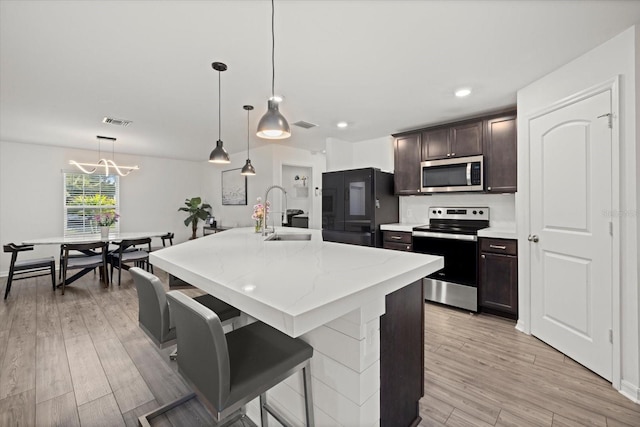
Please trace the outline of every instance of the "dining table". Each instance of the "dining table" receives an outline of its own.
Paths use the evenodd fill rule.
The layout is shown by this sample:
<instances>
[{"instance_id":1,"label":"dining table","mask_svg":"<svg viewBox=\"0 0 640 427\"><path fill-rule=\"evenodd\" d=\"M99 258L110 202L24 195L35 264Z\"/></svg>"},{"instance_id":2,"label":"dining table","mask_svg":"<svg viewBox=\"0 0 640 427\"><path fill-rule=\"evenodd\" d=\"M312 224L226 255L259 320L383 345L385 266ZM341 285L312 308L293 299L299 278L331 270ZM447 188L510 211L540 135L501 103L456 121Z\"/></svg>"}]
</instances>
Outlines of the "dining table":
<instances>
[{"instance_id":1,"label":"dining table","mask_svg":"<svg viewBox=\"0 0 640 427\"><path fill-rule=\"evenodd\" d=\"M116 243L125 240L132 240L146 238L160 237L168 233L165 231L143 231L139 232L110 232L108 237L102 237L100 232L89 234L82 234L66 236L59 236L39 238L23 240L21 244L30 245L60 245L60 258L62 263L62 245L67 244L103 242ZM67 286L94 269L89 268L87 269L81 269L76 273L66 279L65 284ZM57 286L60 287L61 283Z\"/></svg>"},{"instance_id":2,"label":"dining table","mask_svg":"<svg viewBox=\"0 0 640 427\"><path fill-rule=\"evenodd\" d=\"M110 232L107 238L102 238L99 232L92 234L87 234L39 238L24 240L21 244L32 245L59 245L71 243L89 243L102 241L115 242L134 239L160 237L168 233L165 231L152 231L144 232Z\"/></svg>"}]
</instances>

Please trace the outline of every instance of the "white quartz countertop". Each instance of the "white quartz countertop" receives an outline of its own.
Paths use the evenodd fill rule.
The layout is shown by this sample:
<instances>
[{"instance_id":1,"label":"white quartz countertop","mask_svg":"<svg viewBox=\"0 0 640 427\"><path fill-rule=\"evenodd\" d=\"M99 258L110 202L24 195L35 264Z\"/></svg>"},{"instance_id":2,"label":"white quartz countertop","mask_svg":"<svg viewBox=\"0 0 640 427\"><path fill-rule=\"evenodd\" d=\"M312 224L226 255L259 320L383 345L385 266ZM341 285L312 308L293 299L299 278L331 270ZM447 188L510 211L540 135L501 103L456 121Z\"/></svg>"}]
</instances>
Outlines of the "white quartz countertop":
<instances>
[{"instance_id":1,"label":"white quartz countertop","mask_svg":"<svg viewBox=\"0 0 640 427\"><path fill-rule=\"evenodd\" d=\"M375 299L380 298L442 268L445 264L442 257L406 252L328 242L323 242L320 230L288 228L276 230L280 234L311 234L311 241L269 241L251 228L235 228L166 248L149 255L152 264L217 297L260 320L291 336L296 337L354 310Z\"/></svg>"},{"instance_id":2,"label":"white quartz countertop","mask_svg":"<svg viewBox=\"0 0 640 427\"><path fill-rule=\"evenodd\" d=\"M479 230L478 233L478 237L498 238L505 239L512 239L516 240L517 238L516 230L515 225L512 226L506 225L504 226L494 226Z\"/></svg>"},{"instance_id":3,"label":"white quartz countertop","mask_svg":"<svg viewBox=\"0 0 640 427\"><path fill-rule=\"evenodd\" d=\"M382 231L395 231L412 232L414 227L423 226L429 223L428 221L423 223L401 223L383 224L380 226Z\"/></svg>"}]
</instances>

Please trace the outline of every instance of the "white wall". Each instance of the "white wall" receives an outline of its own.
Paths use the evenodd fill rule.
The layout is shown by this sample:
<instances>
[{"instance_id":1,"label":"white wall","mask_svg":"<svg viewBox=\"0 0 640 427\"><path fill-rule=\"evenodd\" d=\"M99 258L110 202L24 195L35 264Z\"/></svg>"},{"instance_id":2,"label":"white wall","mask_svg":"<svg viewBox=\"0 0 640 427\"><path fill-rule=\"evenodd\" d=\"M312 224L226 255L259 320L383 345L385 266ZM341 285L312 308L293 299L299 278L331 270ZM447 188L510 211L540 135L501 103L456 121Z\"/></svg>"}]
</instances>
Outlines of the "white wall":
<instances>
[{"instance_id":1,"label":"white wall","mask_svg":"<svg viewBox=\"0 0 640 427\"><path fill-rule=\"evenodd\" d=\"M328 138L326 143L327 165L327 171L333 171L349 169L372 167L378 168L384 171L392 172L394 169L394 161L393 138L389 136L352 143L332 138Z\"/></svg>"},{"instance_id":2,"label":"white wall","mask_svg":"<svg viewBox=\"0 0 640 427\"><path fill-rule=\"evenodd\" d=\"M49 146L0 141L0 240L3 244L38 238L59 236L63 235L63 187L62 170L75 170L68 163L70 159L87 162L97 161L97 151L81 150ZM116 163L129 165L138 164L142 169L120 179L120 231L174 231L178 242L186 240L190 236L189 229L183 223L185 214L177 211L186 198L197 195L201 192L200 163L187 161L138 156L116 154ZM32 252L25 254L25 258L53 255L57 258L59 250L57 246L39 246ZM0 275L8 272L10 258L4 254L0 259ZM29 179L22 178L29 172Z\"/></svg>"},{"instance_id":3,"label":"white wall","mask_svg":"<svg viewBox=\"0 0 640 427\"><path fill-rule=\"evenodd\" d=\"M640 54L637 53L640 48L640 31L636 25L635 38L635 117L636 121L635 125L636 155L635 170L636 174L634 182L636 183L635 205L636 229L636 269L635 276L637 282L640 282L640 193L640 186L637 184L640 183L640 149L637 142L640 138L640 132L638 120L640 113ZM638 328L636 329L637 347L635 351L638 356L636 361L638 365L636 371L640 377L640 336L640 315L637 315ZM640 379L636 383L636 401L640 401ZM637 296L636 314L640 308L640 289L636 289ZM629 345L633 346L633 340Z\"/></svg>"},{"instance_id":4,"label":"white wall","mask_svg":"<svg viewBox=\"0 0 640 427\"><path fill-rule=\"evenodd\" d=\"M306 150L275 144L251 150L250 155L251 160L256 170L256 176L248 176L247 193L247 206L223 206L221 200L221 171L242 168L246 160L245 156L237 155L231 155L231 164L223 165L215 165L206 163L202 171L203 195L213 208L213 213L220 226L253 226L254 222L251 217L257 197L263 198L268 187L275 184L282 185L282 165L293 165L312 168L313 172L307 185L313 185L310 189L309 227L319 229L321 225L321 196L316 195L315 188L320 186L322 173L326 167L326 159L324 155L319 153L314 154ZM269 195L272 207L272 212L282 211L283 207L280 190L272 190Z\"/></svg>"},{"instance_id":5,"label":"white wall","mask_svg":"<svg viewBox=\"0 0 640 427\"><path fill-rule=\"evenodd\" d=\"M326 171L335 171L348 169L352 169L354 156L353 151L353 144L351 143L334 138L327 138L326 145Z\"/></svg>"},{"instance_id":6,"label":"white wall","mask_svg":"<svg viewBox=\"0 0 640 427\"><path fill-rule=\"evenodd\" d=\"M462 207L466 206L475 207L490 207L490 224L492 227L515 228L515 194L457 194L447 194L427 196L404 196L400 197L400 223L429 224L428 215L429 207L442 206Z\"/></svg>"},{"instance_id":7,"label":"white wall","mask_svg":"<svg viewBox=\"0 0 640 427\"><path fill-rule=\"evenodd\" d=\"M312 203L314 195L314 185L312 173L312 168L292 165L282 165L282 185L286 190L288 194L288 198L287 209L299 209L308 214L312 209ZM307 178L306 180L301 179L303 176ZM300 179L296 180L297 175Z\"/></svg>"},{"instance_id":8,"label":"white wall","mask_svg":"<svg viewBox=\"0 0 640 427\"><path fill-rule=\"evenodd\" d=\"M639 275L638 264L640 251L638 233L640 227L638 215L638 201L640 197L638 190L640 155L638 151L638 88L639 40L636 26L626 31L530 85L518 92L518 146L519 182L528 181L528 148L527 117L544 107L578 92L606 81L617 75L620 76L619 122L620 164L619 175L613 179L619 181L620 215L614 219L619 225L619 234L614 240L619 243L620 263L620 293L619 297L620 305L613 307L614 316L618 316L621 329L621 391L636 400L640 399L640 345L639 341L640 321L638 314L640 303L638 284ZM528 246L522 243L519 250L520 262L519 288L520 294L520 322L524 330L529 330L530 302L529 291ZM526 237L529 232L529 213L527 209L527 194L520 191L516 197L519 236L520 242L526 242ZM616 381L614 368L614 386Z\"/></svg>"}]
</instances>

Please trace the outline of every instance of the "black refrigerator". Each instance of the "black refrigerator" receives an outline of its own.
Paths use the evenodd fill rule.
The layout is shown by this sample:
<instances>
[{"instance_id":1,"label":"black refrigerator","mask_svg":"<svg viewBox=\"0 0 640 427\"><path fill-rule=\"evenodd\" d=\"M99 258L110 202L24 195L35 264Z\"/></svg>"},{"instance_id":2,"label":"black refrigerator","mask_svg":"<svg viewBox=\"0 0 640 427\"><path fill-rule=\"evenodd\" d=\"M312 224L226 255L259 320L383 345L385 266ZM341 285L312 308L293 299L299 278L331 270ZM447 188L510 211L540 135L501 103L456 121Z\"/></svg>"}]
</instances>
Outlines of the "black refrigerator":
<instances>
[{"instance_id":1,"label":"black refrigerator","mask_svg":"<svg viewBox=\"0 0 640 427\"><path fill-rule=\"evenodd\" d=\"M324 241L353 244L376 247L382 247L382 233L380 229L381 224L399 222L399 201L398 196L394 195L394 181L392 173L384 172L376 168L364 168L343 171L327 172L322 174L322 232Z\"/></svg>"}]
</instances>

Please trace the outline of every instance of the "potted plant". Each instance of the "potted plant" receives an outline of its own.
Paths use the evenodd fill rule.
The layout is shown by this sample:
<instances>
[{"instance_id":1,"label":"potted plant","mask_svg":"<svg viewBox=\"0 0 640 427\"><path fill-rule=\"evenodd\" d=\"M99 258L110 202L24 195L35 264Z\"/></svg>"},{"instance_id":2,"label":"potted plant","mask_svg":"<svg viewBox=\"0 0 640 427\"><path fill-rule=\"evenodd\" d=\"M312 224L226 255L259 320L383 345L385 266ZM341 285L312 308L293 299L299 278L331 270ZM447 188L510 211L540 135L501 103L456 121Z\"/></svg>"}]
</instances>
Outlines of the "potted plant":
<instances>
[{"instance_id":1,"label":"potted plant","mask_svg":"<svg viewBox=\"0 0 640 427\"><path fill-rule=\"evenodd\" d=\"M192 235L190 239L196 239L197 235L197 231L199 219L204 221L208 216L209 214L210 205L206 203L202 203L201 197L194 197L190 199L185 199L185 203L186 207L180 207L178 211L186 211L189 215L184 221L185 226L189 226L191 223L192 231Z\"/></svg>"},{"instance_id":2,"label":"potted plant","mask_svg":"<svg viewBox=\"0 0 640 427\"><path fill-rule=\"evenodd\" d=\"M94 219L99 227L100 227L101 239L106 239L109 235L109 230L111 226L117 222L119 218L119 214L109 211L95 215Z\"/></svg>"}]
</instances>

